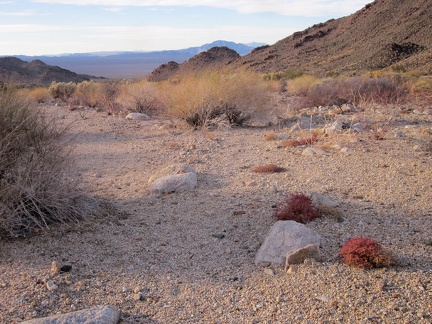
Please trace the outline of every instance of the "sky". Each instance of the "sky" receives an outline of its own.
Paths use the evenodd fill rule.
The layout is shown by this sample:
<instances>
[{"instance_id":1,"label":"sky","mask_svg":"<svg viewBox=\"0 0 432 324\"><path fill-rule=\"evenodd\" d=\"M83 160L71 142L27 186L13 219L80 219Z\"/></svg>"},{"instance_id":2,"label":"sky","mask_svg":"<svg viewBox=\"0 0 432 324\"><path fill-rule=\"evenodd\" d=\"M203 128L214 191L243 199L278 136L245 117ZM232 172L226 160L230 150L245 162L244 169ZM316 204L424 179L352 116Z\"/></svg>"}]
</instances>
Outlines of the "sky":
<instances>
[{"instance_id":1,"label":"sky","mask_svg":"<svg viewBox=\"0 0 432 324\"><path fill-rule=\"evenodd\" d=\"M56 0L0 0L0 55L52 55L68 53L82 53L106 51L149 51L181 49L198 46L218 40L232 41L238 43L258 42L272 44L292 34L315 24L354 13L373 0L180 0Z\"/></svg>"}]
</instances>

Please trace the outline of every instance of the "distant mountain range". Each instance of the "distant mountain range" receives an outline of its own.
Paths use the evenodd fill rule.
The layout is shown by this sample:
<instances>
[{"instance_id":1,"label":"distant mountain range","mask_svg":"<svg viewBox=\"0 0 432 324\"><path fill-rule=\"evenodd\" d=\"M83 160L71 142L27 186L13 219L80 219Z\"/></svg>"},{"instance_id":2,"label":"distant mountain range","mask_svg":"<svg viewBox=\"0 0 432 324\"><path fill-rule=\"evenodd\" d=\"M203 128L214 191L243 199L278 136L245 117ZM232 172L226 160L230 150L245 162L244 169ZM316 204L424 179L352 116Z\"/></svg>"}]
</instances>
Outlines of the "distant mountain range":
<instances>
[{"instance_id":1,"label":"distant mountain range","mask_svg":"<svg viewBox=\"0 0 432 324\"><path fill-rule=\"evenodd\" d=\"M79 74L92 75L110 78L131 78L144 77L162 64L171 61L182 63L188 60L194 56L211 48L225 46L235 51L241 55L245 55L251 52L255 48L266 44L260 43L241 44L228 41L218 40L211 43L205 44L201 46L177 50L171 50L144 52L105 52L83 53L55 55L32 56L16 55L15 57L28 62L35 60L42 61L48 65L57 66L74 72Z\"/></svg>"}]
</instances>

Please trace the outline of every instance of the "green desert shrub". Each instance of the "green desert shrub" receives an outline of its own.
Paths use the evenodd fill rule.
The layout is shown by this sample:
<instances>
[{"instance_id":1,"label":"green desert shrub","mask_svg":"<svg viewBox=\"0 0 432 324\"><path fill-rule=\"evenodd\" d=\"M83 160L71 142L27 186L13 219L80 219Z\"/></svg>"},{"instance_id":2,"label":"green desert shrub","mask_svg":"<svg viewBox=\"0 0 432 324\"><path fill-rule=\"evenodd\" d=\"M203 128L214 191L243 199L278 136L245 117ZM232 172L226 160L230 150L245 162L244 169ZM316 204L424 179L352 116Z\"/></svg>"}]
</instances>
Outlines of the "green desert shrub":
<instances>
[{"instance_id":1,"label":"green desert shrub","mask_svg":"<svg viewBox=\"0 0 432 324\"><path fill-rule=\"evenodd\" d=\"M93 108L97 106L99 102L100 94L99 96L101 86L99 83L92 81L84 81L76 85L77 86L76 90L73 95L79 100L81 105L91 107Z\"/></svg>"},{"instance_id":2,"label":"green desert shrub","mask_svg":"<svg viewBox=\"0 0 432 324\"><path fill-rule=\"evenodd\" d=\"M67 82L53 82L48 89L49 92L54 99L60 99L64 101L68 101L75 92L77 88L77 86L75 83L71 82L65 83Z\"/></svg>"},{"instance_id":3,"label":"green desert shrub","mask_svg":"<svg viewBox=\"0 0 432 324\"><path fill-rule=\"evenodd\" d=\"M60 223L83 218L88 210L87 199L83 193L77 189L75 181L68 172L70 160L68 151L65 141L65 129L61 129L44 117L42 112L25 101L12 90L0 91L0 237L16 237L30 234L37 228L43 228L52 223L60 222Z\"/></svg>"},{"instance_id":4,"label":"green desert shrub","mask_svg":"<svg viewBox=\"0 0 432 324\"><path fill-rule=\"evenodd\" d=\"M269 84L263 78L256 74L243 71L235 73L223 71L207 70L199 74L184 76L175 82L168 81L159 86L164 96L162 100L167 109L167 114L172 117L181 118L185 119L189 125L201 127L206 126L213 120L222 119L231 125L242 125L247 121L255 114L263 110L269 102L269 97L271 92Z\"/></svg>"}]
</instances>

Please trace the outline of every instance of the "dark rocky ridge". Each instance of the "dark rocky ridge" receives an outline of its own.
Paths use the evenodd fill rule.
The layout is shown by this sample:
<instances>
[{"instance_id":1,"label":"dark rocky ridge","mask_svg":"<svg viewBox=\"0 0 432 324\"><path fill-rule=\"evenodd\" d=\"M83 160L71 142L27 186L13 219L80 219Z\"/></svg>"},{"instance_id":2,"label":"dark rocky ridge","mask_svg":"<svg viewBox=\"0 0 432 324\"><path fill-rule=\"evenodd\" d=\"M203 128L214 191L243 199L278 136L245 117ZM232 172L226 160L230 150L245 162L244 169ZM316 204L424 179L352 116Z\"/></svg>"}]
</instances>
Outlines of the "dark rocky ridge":
<instances>
[{"instance_id":1,"label":"dark rocky ridge","mask_svg":"<svg viewBox=\"0 0 432 324\"><path fill-rule=\"evenodd\" d=\"M80 82L92 79L96 79L96 77L87 75L78 74L62 68L55 66L48 65L39 60L34 60L30 62L27 62L15 57L4 57L0 59L0 80L4 83L29 84L44 85L48 85L54 81L57 82Z\"/></svg>"},{"instance_id":2,"label":"dark rocky ridge","mask_svg":"<svg viewBox=\"0 0 432 324\"><path fill-rule=\"evenodd\" d=\"M408 69L418 69L427 70L432 69L432 35L430 27L432 23L432 1L428 0L401 1L395 0L376 0L352 15L318 24L283 39L271 46L259 48L235 61L232 66L237 68L242 66L262 73L275 72L290 68L299 68L307 72L324 75L338 73L348 74L368 70L380 69L398 65Z\"/></svg>"}]
</instances>

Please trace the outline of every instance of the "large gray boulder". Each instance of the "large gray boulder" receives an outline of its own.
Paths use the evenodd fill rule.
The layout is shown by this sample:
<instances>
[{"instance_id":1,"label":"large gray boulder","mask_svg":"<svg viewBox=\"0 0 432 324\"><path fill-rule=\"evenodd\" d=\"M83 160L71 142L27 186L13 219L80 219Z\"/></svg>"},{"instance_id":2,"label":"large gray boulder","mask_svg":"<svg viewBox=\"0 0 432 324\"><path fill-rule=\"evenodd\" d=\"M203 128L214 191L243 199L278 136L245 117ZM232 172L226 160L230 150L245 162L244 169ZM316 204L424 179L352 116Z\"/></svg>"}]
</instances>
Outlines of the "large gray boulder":
<instances>
[{"instance_id":1,"label":"large gray boulder","mask_svg":"<svg viewBox=\"0 0 432 324\"><path fill-rule=\"evenodd\" d=\"M99 306L92 308L78 311L65 314L55 315L49 317L33 319L22 323L26 324L92 324L114 324L118 323L120 314L118 310L111 306Z\"/></svg>"},{"instance_id":2,"label":"large gray boulder","mask_svg":"<svg viewBox=\"0 0 432 324\"><path fill-rule=\"evenodd\" d=\"M151 185L151 192L157 194L162 194L175 192L179 191L192 190L197 187L197 174L194 172L185 173L165 176L154 181Z\"/></svg>"},{"instance_id":3,"label":"large gray boulder","mask_svg":"<svg viewBox=\"0 0 432 324\"><path fill-rule=\"evenodd\" d=\"M286 260L286 257L288 253L312 244L320 245L321 239L320 235L311 229L300 223L293 221L277 221L271 228L268 234L258 252L255 259L255 264L258 265L262 263L274 263L284 265Z\"/></svg>"}]
</instances>

